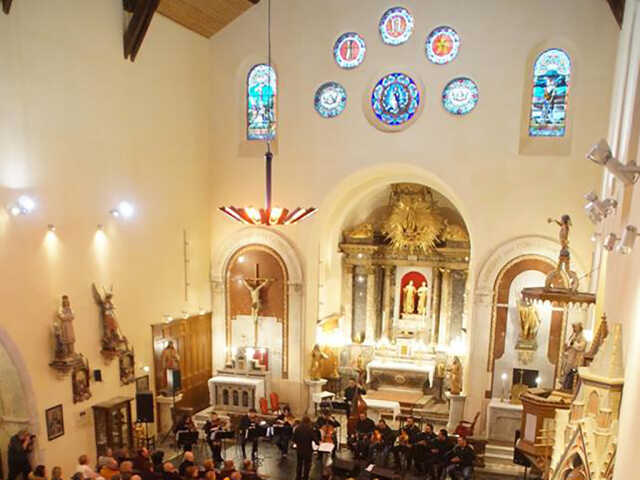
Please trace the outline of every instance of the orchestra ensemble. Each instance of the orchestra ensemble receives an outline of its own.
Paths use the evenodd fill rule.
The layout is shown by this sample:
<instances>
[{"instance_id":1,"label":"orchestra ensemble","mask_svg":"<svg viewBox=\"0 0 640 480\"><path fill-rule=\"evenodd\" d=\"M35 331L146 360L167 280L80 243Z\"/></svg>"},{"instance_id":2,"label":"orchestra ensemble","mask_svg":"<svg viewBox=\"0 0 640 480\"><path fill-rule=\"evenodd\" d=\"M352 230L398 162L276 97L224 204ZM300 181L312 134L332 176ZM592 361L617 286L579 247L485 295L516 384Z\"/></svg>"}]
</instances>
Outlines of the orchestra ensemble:
<instances>
[{"instance_id":1,"label":"orchestra ensemble","mask_svg":"<svg viewBox=\"0 0 640 480\"><path fill-rule=\"evenodd\" d=\"M434 432L433 425L426 423L421 430L413 417L407 417L398 430L393 430L382 417L377 423L368 417L361 396L367 392L352 379L345 391L342 407L347 413L347 445L353 454L353 458L367 465L372 464L400 471L414 471L424 478L441 479L469 479L473 477L474 449L463 436L450 436L444 428ZM251 409L241 417L234 431L229 420L213 411L202 429L216 466L224 463L222 443L224 439L235 439L241 448L243 458L247 459L247 445L251 446L251 460L258 459L259 439L270 439L278 448L283 459L287 457L290 447L297 449L298 480L307 480L313 451L319 451L318 459L325 461L330 457L334 458L339 447L339 431L341 425L328 408L323 408L314 423L307 416L297 420L286 406L275 413L275 419L268 422L259 417L255 409ZM195 441L187 433L197 431L190 417L184 417L175 428L179 445L186 451L191 449Z\"/></svg>"}]
</instances>

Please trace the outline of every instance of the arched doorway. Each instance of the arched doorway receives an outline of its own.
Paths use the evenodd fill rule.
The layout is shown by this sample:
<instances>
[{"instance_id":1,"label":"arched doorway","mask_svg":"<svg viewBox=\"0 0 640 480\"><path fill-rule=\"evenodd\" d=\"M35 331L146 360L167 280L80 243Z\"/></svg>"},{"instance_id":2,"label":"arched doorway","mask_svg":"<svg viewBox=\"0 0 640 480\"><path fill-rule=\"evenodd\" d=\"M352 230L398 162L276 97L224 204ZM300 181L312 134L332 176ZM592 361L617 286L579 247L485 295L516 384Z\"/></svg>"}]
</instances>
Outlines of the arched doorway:
<instances>
[{"instance_id":1,"label":"arched doorway","mask_svg":"<svg viewBox=\"0 0 640 480\"><path fill-rule=\"evenodd\" d=\"M33 388L22 357L17 347L4 329L0 326L0 452L2 452L2 468L4 475L8 474L6 453L10 438L21 429L26 429L38 436L39 426ZM40 452L34 451L34 457L41 458Z\"/></svg>"}]
</instances>

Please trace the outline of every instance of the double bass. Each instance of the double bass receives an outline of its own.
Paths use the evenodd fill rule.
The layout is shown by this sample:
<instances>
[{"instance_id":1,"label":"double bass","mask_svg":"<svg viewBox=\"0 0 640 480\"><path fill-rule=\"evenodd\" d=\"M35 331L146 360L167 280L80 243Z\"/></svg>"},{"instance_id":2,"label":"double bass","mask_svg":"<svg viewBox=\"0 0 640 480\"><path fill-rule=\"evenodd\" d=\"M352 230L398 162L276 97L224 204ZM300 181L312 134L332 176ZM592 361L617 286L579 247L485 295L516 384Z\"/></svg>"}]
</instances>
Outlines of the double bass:
<instances>
[{"instance_id":1,"label":"double bass","mask_svg":"<svg viewBox=\"0 0 640 480\"><path fill-rule=\"evenodd\" d=\"M359 419L359 415L363 413L366 415L367 411L367 407L366 403L362 397L359 385L357 385L348 418L347 425L347 432L349 436L355 435L356 431L356 426Z\"/></svg>"}]
</instances>

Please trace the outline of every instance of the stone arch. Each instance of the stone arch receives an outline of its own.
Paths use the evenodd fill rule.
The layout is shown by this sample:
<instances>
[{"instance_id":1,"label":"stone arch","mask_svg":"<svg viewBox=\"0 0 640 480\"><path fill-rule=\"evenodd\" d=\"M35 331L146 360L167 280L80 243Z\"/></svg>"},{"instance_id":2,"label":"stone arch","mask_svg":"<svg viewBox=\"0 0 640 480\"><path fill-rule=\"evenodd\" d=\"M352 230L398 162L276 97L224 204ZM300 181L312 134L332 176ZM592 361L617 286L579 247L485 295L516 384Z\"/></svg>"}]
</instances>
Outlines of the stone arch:
<instances>
[{"instance_id":1,"label":"stone arch","mask_svg":"<svg viewBox=\"0 0 640 480\"><path fill-rule=\"evenodd\" d=\"M10 383L10 385L3 385L0 389L0 447L5 454L9 437L21 429L26 429L40 437L40 426L34 388L25 363L19 348L13 341L6 330L0 325L0 376L4 382ZM36 443L37 449L34 453L35 459L42 459L42 448ZM3 469L7 472L6 455L2 455Z\"/></svg>"},{"instance_id":2,"label":"stone arch","mask_svg":"<svg viewBox=\"0 0 640 480\"><path fill-rule=\"evenodd\" d=\"M596 416L599 410L600 406L600 396L596 390L592 390L589 394L588 397L586 409L586 414L592 416Z\"/></svg>"}]
</instances>

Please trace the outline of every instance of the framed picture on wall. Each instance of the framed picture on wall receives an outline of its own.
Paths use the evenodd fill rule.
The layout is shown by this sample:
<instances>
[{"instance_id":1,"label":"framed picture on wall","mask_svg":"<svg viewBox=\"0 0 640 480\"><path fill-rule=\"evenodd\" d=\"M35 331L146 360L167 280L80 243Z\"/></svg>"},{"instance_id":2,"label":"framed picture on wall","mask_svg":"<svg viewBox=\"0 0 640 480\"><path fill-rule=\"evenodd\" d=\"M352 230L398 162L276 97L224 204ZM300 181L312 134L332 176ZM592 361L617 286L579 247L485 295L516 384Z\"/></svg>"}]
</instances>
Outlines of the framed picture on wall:
<instances>
[{"instance_id":1,"label":"framed picture on wall","mask_svg":"<svg viewBox=\"0 0 640 480\"><path fill-rule=\"evenodd\" d=\"M58 405L50 408L45 411L45 415L47 432L48 441L51 441L55 439L64 435L64 429L63 408L62 403Z\"/></svg>"},{"instance_id":2,"label":"framed picture on wall","mask_svg":"<svg viewBox=\"0 0 640 480\"><path fill-rule=\"evenodd\" d=\"M147 392L151 391L150 390L150 380L149 375L145 375L145 376L138 377L135 379L136 385L136 393Z\"/></svg>"}]
</instances>

